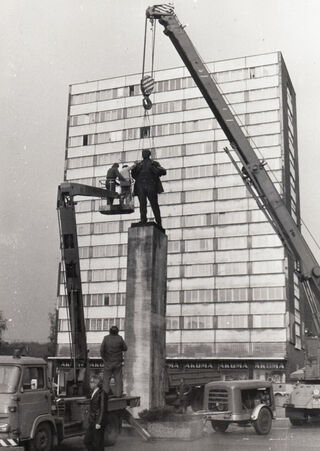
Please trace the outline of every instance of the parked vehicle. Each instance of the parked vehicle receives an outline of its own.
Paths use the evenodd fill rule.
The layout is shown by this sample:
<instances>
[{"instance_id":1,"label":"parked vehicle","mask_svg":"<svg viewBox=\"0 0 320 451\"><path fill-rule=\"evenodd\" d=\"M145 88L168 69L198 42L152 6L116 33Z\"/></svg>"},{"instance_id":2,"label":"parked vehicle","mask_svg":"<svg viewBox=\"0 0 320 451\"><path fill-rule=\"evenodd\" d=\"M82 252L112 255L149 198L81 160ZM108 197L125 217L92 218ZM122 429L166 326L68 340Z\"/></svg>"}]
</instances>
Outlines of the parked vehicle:
<instances>
[{"instance_id":1,"label":"parked vehicle","mask_svg":"<svg viewBox=\"0 0 320 451\"><path fill-rule=\"evenodd\" d=\"M204 392L204 409L201 413L205 416L206 420L210 420L214 430L218 432L225 432L231 423L235 423L241 426L252 424L255 430L258 435L266 435L270 432L272 425L272 421L275 417L275 408L272 384L269 382L257 380L248 380L244 381L227 381L213 382L206 384Z\"/></svg>"},{"instance_id":2,"label":"parked vehicle","mask_svg":"<svg viewBox=\"0 0 320 451\"><path fill-rule=\"evenodd\" d=\"M0 356L0 447L4 446L8 449L16 450L18 445L24 446L33 451L51 451L54 442L59 443L66 438L84 434L87 424L87 412L90 399L83 396L60 398L53 393L48 375L48 367L46 361L40 358L12 356ZM115 443L120 432L122 419L124 418L130 421L129 414L126 407L135 407L139 405L140 398L124 396L120 398L110 399L106 408L107 424L105 435L105 443L110 445Z\"/></svg>"},{"instance_id":3,"label":"parked vehicle","mask_svg":"<svg viewBox=\"0 0 320 451\"><path fill-rule=\"evenodd\" d=\"M310 416L311 417L320 417L320 339L317 337L306 337L305 340L306 355L305 362L305 367L298 370L290 375L291 380L296 380L297 382L290 394L285 404L285 414L293 426L300 426L306 424Z\"/></svg>"}]
</instances>

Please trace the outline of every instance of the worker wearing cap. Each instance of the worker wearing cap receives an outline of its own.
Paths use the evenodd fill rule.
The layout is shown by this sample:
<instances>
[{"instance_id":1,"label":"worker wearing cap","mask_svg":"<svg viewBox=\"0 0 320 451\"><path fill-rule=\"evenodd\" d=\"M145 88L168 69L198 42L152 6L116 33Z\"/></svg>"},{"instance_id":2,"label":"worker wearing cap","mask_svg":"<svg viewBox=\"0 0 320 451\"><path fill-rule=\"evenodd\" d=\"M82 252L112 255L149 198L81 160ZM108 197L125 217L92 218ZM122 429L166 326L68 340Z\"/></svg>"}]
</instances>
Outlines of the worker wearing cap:
<instances>
[{"instance_id":1,"label":"worker wearing cap","mask_svg":"<svg viewBox=\"0 0 320 451\"><path fill-rule=\"evenodd\" d=\"M123 390L122 365L123 365L123 352L127 351L127 346L123 338L119 335L119 331L118 327L114 325L110 328L109 335L106 335L103 340L101 345L100 352L101 357L104 363L103 386L104 391L108 394L110 390L110 381L111 377L114 377L115 383L115 391L114 395L118 397L122 396Z\"/></svg>"},{"instance_id":2,"label":"worker wearing cap","mask_svg":"<svg viewBox=\"0 0 320 451\"><path fill-rule=\"evenodd\" d=\"M150 159L151 153L149 149L143 149L142 154L143 160L132 167L132 177L135 179L134 194L138 196L140 207L140 211L141 223L143 224L147 222L147 199L149 200L154 216L156 223L162 228L161 218L158 200L158 195L164 191L160 178L161 176L166 175L166 171L157 161Z\"/></svg>"}]
</instances>

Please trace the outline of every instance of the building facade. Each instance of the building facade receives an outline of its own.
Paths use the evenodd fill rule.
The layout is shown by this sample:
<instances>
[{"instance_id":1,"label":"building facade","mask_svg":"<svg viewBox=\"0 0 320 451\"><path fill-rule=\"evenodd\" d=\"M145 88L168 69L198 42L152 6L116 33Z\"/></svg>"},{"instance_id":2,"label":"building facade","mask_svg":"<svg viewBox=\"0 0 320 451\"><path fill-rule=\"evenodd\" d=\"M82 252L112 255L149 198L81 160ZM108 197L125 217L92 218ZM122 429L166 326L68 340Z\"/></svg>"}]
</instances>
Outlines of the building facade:
<instances>
[{"instance_id":1,"label":"building facade","mask_svg":"<svg viewBox=\"0 0 320 451\"><path fill-rule=\"evenodd\" d=\"M185 67L179 67L155 72L155 90L151 97L153 104L150 114L145 115L139 85L141 76L139 74L70 85L65 166L65 180L97 186L104 180L108 168L115 162L130 164L141 158L141 149L150 148L154 157L167 169L167 176L163 178L165 193L159 196L164 226L169 238L167 312L167 356L169 366L189 368L218 368L226 379L239 378L270 378L280 382L303 361L301 336L304 329L298 280L294 274L294 265L273 229L257 206L224 150L229 143ZM298 224L300 217L295 94L281 54L271 53L208 63L208 67L261 159L267 163L266 168ZM124 335L127 235L128 226L139 219L138 209L130 216L104 216L99 213L99 199L78 198L77 203L77 223L88 342L91 356L97 356L102 338L114 322ZM63 284L59 283L59 314L58 353L61 357L69 355L69 338L66 302Z\"/></svg>"}]
</instances>

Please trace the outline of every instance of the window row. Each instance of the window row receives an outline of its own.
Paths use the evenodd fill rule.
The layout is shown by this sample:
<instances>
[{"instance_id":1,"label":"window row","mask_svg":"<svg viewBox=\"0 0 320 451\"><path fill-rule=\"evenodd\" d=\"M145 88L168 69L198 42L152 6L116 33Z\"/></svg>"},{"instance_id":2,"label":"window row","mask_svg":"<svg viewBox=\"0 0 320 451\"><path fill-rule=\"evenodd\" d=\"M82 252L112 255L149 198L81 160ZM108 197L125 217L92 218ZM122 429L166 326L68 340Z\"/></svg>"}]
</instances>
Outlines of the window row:
<instances>
[{"instance_id":1,"label":"window row","mask_svg":"<svg viewBox=\"0 0 320 451\"><path fill-rule=\"evenodd\" d=\"M211 258L214 263L249 262L284 260L284 252L282 247L266 248L261 249L259 248L237 249L238 250L230 249L224 250L218 249L219 239L211 238L204 238L200 239L169 240L168 244L168 254L174 254L178 253L182 255L192 253L211 252ZM79 246L79 252L80 258L104 258L125 257L127 254L127 245L123 244L117 245ZM195 261L201 257L194 257Z\"/></svg>"},{"instance_id":2,"label":"window row","mask_svg":"<svg viewBox=\"0 0 320 451\"><path fill-rule=\"evenodd\" d=\"M176 265L168 266L168 278L171 279L179 278L200 277L227 276L245 275L266 274L282 274L284 271L284 260L274 260L272 261L262 261L244 262L222 263L198 264ZM92 277L92 281L96 281L94 280Z\"/></svg>"},{"instance_id":3,"label":"window row","mask_svg":"<svg viewBox=\"0 0 320 451\"><path fill-rule=\"evenodd\" d=\"M199 290L171 291L167 291L167 304L192 303L201 303L224 302L230 303L231 302L265 301L280 300L284 300L286 297L284 287L260 287L256 288L244 288L222 289L217 290L203 289Z\"/></svg>"},{"instance_id":4,"label":"window row","mask_svg":"<svg viewBox=\"0 0 320 451\"><path fill-rule=\"evenodd\" d=\"M125 318L85 318L86 332L95 331L108 331L115 324L120 330L124 331L124 326ZM70 325L69 320L65 319L58 319L58 331L63 332L70 331Z\"/></svg>"},{"instance_id":5,"label":"window row","mask_svg":"<svg viewBox=\"0 0 320 451\"><path fill-rule=\"evenodd\" d=\"M188 133L202 131L215 130L219 129L217 120L213 118L189 121L168 123L152 126L145 126L113 131L72 136L68 138L68 147L87 146L120 141L133 140L156 137ZM280 133L280 125L277 117L275 122L263 123L256 125L247 125L246 128L247 133L253 136L271 135L276 133ZM244 123L244 117L239 116L240 123ZM256 146L262 145L257 142L255 137Z\"/></svg>"},{"instance_id":6,"label":"window row","mask_svg":"<svg viewBox=\"0 0 320 451\"><path fill-rule=\"evenodd\" d=\"M104 306L112 306L125 305L126 295L125 293L116 293L102 294L91 294L83 295L83 302L85 307ZM63 295L58 297L58 307L67 307L68 303L67 302L67 296Z\"/></svg>"},{"instance_id":7,"label":"window row","mask_svg":"<svg viewBox=\"0 0 320 451\"><path fill-rule=\"evenodd\" d=\"M177 304L184 303L188 304L199 303L213 303L217 302L224 303L262 301L277 301L286 299L286 292L285 287L257 287L253 288L213 289L185 290L167 291L167 304ZM85 307L102 306L106 306L125 305L126 293L110 293L108 294L93 294L83 295ZM58 296L58 307L67 307L67 296ZM300 293L298 287L296 299L298 303ZM296 309L299 310L299 304L297 304Z\"/></svg>"},{"instance_id":8,"label":"window row","mask_svg":"<svg viewBox=\"0 0 320 451\"><path fill-rule=\"evenodd\" d=\"M167 330L205 329L240 329L269 328L285 328L285 318L283 314L266 314L264 315L234 315L212 316L205 315L189 316L170 316L166 318L166 324Z\"/></svg>"},{"instance_id":9,"label":"window row","mask_svg":"<svg viewBox=\"0 0 320 451\"><path fill-rule=\"evenodd\" d=\"M78 94L71 95L71 105L116 99L116 98L136 96L141 94L140 89L140 85L136 84L128 86L108 89ZM222 83L240 80L265 77L272 76L278 74L278 65L267 65L269 66L264 66L212 73L212 76L217 83ZM164 92L188 88L197 86L191 77L183 77L155 82L154 92Z\"/></svg>"},{"instance_id":10,"label":"window row","mask_svg":"<svg viewBox=\"0 0 320 451\"><path fill-rule=\"evenodd\" d=\"M279 105L276 99L271 98L268 103L257 100L249 104L244 102L231 105L235 116L245 112L245 123L248 125L265 122L279 121ZM135 106L88 113L69 117L69 126L71 127L111 121L137 117L142 117L145 111L143 106ZM153 114L160 114L177 112L205 108L209 108L203 96L196 98L192 98L158 103L154 103L152 109ZM228 97L229 103L233 98ZM260 111L263 107L264 111Z\"/></svg>"}]
</instances>

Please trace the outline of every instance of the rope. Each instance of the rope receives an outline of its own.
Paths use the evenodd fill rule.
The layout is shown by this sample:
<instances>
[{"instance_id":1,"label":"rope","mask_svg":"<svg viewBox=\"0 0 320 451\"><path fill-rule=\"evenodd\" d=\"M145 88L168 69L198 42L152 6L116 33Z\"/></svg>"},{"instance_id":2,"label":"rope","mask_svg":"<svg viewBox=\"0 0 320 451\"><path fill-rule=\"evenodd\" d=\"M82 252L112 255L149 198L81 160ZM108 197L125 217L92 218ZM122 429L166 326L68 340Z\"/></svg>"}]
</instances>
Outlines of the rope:
<instances>
[{"instance_id":1,"label":"rope","mask_svg":"<svg viewBox=\"0 0 320 451\"><path fill-rule=\"evenodd\" d=\"M144 42L143 51L142 75L142 77L144 76L145 68L146 49L147 37L147 16L145 19Z\"/></svg>"},{"instance_id":2,"label":"rope","mask_svg":"<svg viewBox=\"0 0 320 451\"><path fill-rule=\"evenodd\" d=\"M156 27L157 21L153 21L155 22L152 25L152 55L151 72L151 77L154 78L154 65L155 47L156 31Z\"/></svg>"}]
</instances>

